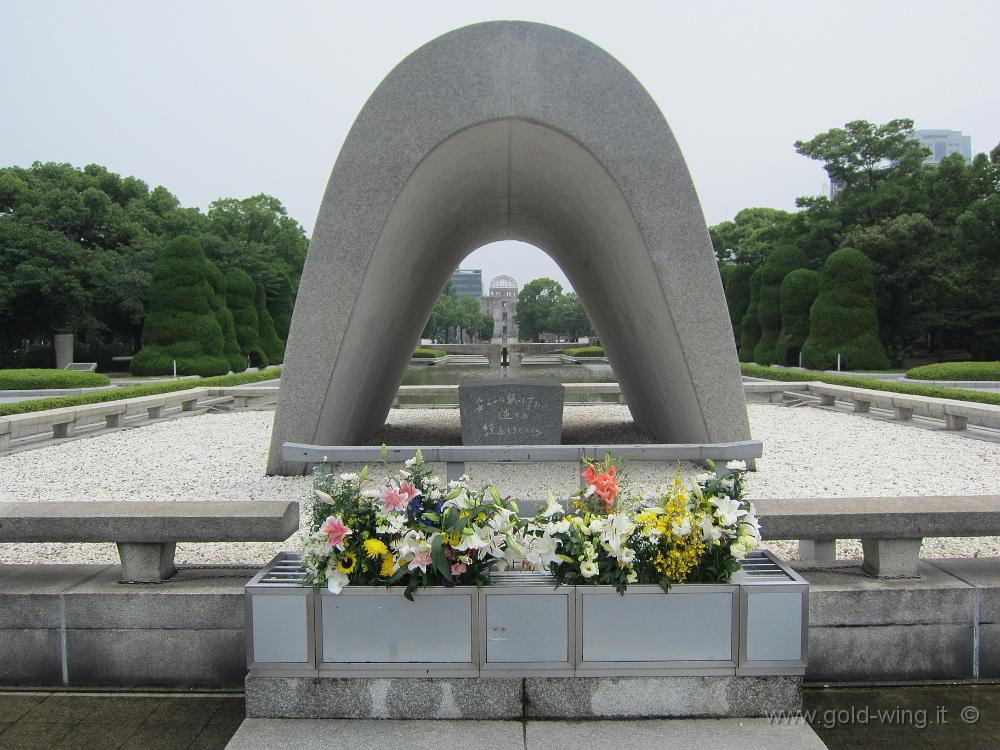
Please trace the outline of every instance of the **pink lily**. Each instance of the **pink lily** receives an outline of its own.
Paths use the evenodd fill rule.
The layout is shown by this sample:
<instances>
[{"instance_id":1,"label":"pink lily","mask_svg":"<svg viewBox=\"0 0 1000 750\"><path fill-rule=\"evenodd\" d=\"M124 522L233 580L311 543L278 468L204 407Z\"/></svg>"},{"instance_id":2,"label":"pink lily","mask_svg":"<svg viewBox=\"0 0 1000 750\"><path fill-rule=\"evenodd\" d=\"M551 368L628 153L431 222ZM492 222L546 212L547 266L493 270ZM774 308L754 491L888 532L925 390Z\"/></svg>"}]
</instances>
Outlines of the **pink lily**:
<instances>
[{"instance_id":1,"label":"pink lily","mask_svg":"<svg viewBox=\"0 0 1000 750\"><path fill-rule=\"evenodd\" d=\"M328 549L335 547L340 551L344 551L344 539L353 533L351 529L345 525L339 517L329 516L324 522L319 531L327 536Z\"/></svg>"},{"instance_id":2,"label":"pink lily","mask_svg":"<svg viewBox=\"0 0 1000 750\"><path fill-rule=\"evenodd\" d=\"M408 569L412 571L418 568L423 572L426 572L426 567L432 563L431 556L429 549L424 548L420 548L415 551L413 560L408 564Z\"/></svg>"},{"instance_id":3,"label":"pink lily","mask_svg":"<svg viewBox=\"0 0 1000 750\"><path fill-rule=\"evenodd\" d=\"M467 569L467 564L459 562L451 565L451 572L452 576L458 576L464 573Z\"/></svg>"}]
</instances>

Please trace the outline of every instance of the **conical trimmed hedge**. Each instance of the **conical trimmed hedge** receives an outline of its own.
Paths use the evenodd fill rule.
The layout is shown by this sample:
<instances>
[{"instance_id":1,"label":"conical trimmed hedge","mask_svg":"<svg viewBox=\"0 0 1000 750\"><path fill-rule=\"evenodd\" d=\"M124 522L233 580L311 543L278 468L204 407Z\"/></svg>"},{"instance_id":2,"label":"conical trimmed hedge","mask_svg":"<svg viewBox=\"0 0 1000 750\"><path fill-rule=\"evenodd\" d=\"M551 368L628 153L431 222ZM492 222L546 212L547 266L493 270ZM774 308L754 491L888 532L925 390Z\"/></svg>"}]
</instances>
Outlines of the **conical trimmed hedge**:
<instances>
[{"instance_id":1,"label":"conical trimmed hedge","mask_svg":"<svg viewBox=\"0 0 1000 750\"><path fill-rule=\"evenodd\" d=\"M260 342L260 331L256 300L256 286L253 279L244 271L233 268L225 274L227 304L234 317L237 338L242 356L249 357L250 365L256 367L266 367L270 362Z\"/></svg>"},{"instance_id":2,"label":"conical trimmed hedge","mask_svg":"<svg viewBox=\"0 0 1000 750\"><path fill-rule=\"evenodd\" d=\"M260 345L267 357L268 362L272 364L279 364L283 361L284 353L284 345L281 339L277 335L273 321L266 305L266 293L264 287L258 282L255 286L255 302L258 319Z\"/></svg>"},{"instance_id":3,"label":"conical trimmed hedge","mask_svg":"<svg viewBox=\"0 0 1000 750\"><path fill-rule=\"evenodd\" d=\"M739 345L741 338L740 325L749 305L750 299L750 278L753 272L748 265L731 266L724 278L725 282L724 286L726 299L735 340Z\"/></svg>"},{"instance_id":4,"label":"conical trimmed hedge","mask_svg":"<svg viewBox=\"0 0 1000 750\"><path fill-rule=\"evenodd\" d=\"M791 271L807 266L807 256L796 246L784 245L773 249L761 267L761 283L758 299L758 319L761 329L760 337L753 351L753 358L756 363L762 365L769 365L775 362L775 348L781 329L780 287L783 280Z\"/></svg>"},{"instance_id":5,"label":"conical trimmed hedge","mask_svg":"<svg viewBox=\"0 0 1000 750\"><path fill-rule=\"evenodd\" d=\"M762 279L761 267L758 267L751 275L749 281L750 296L746 312L743 317L740 326L739 360L743 362L752 362L754 350L760 338L761 330L758 315L759 296Z\"/></svg>"},{"instance_id":6,"label":"conical trimmed hedge","mask_svg":"<svg viewBox=\"0 0 1000 750\"><path fill-rule=\"evenodd\" d=\"M247 359L241 352L236 335L234 318L226 303L226 288L225 277L216 264L209 260L209 281L213 289L214 295L212 303L213 310L223 332L224 342L224 354L229 364L230 370L235 373L242 372L246 369Z\"/></svg>"},{"instance_id":7,"label":"conical trimmed hedge","mask_svg":"<svg viewBox=\"0 0 1000 750\"><path fill-rule=\"evenodd\" d=\"M814 369L828 369L835 366L838 352L842 355L842 368L854 370L868 370L885 369L889 364L878 336L878 325L874 287L873 263L861 252L852 248L842 248L829 256L821 273L819 293L810 310L810 333L803 346L802 353L805 366Z\"/></svg>"},{"instance_id":8,"label":"conical trimmed hedge","mask_svg":"<svg viewBox=\"0 0 1000 750\"><path fill-rule=\"evenodd\" d=\"M809 333L810 323L810 309L818 294L820 274L816 271L800 268L789 273L782 282L780 288L781 330L775 346L774 363L786 366L799 366L799 354Z\"/></svg>"},{"instance_id":9,"label":"conical trimmed hedge","mask_svg":"<svg viewBox=\"0 0 1000 750\"><path fill-rule=\"evenodd\" d=\"M209 263L198 240L189 236L180 236L167 245L156 262L150 287L149 310L144 322L141 349L131 361L130 370L134 375L169 375L176 360L178 374L209 376L226 374L231 369L224 353L224 334L213 309L214 291L211 284Z\"/></svg>"},{"instance_id":10,"label":"conical trimmed hedge","mask_svg":"<svg viewBox=\"0 0 1000 750\"><path fill-rule=\"evenodd\" d=\"M268 292L266 302L268 311L273 321L274 327L278 337L283 342L287 342L294 302L291 283L287 276L281 275L273 287L266 290Z\"/></svg>"}]
</instances>

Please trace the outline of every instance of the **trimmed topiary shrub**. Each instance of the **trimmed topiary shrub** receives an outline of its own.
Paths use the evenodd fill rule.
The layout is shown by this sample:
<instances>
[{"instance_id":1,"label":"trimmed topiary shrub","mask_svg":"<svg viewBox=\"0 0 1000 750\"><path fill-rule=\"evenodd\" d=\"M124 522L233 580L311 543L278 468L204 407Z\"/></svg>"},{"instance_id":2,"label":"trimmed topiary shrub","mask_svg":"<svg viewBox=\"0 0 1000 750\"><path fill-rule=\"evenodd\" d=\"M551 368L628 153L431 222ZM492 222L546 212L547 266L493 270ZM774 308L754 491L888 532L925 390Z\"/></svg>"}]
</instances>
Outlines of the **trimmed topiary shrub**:
<instances>
[{"instance_id":1,"label":"trimmed topiary shrub","mask_svg":"<svg viewBox=\"0 0 1000 750\"><path fill-rule=\"evenodd\" d=\"M775 348L781 331L782 321L780 298L780 289L783 279L793 270L805 267L807 263L806 255L799 248L789 245L775 247L769 254L761 267L761 283L758 298L758 319L761 329L760 337L753 351L753 359L757 364L768 365L775 362Z\"/></svg>"},{"instance_id":2,"label":"trimmed topiary shrub","mask_svg":"<svg viewBox=\"0 0 1000 750\"><path fill-rule=\"evenodd\" d=\"M0 370L0 390L27 390L60 389L98 387L107 385L111 382L108 377L99 373L39 368L11 369Z\"/></svg>"},{"instance_id":3,"label":"trimmed topiary shrub","mask_svg":"<svg viewBox=\"0 0 1000 750\"><path fill-rule=\"evenodd\" d=\"M754 350L761 335L760 324L758 318L758 312L759 296L762 280L761 268L759 266L751 275L749 281L750 296L746 312L741 321L740 329L739 360L745 362L753 361Z\"/></svg>"},{"instance_id":4,"label":"trimmed topiary shrub","mask_svg":"<svg viewBox=\"0 0 1000 750\"><path fill-rule=\"evenodd\" d=\"M424 359L425 358L439 358L447 355L446 351L437 349L421 348L416 348L410 358Z\"/></svg>"},{"instance_id":5,"label":"trimmed topiary shrub","mask_svg":"<svg viewBox=\"0 0 1000 750\"><path fill-rule=\"evenodd\" d=\"M774 363L786 366L797 366L799 362L799 354L808 335L810 326L810 309L818 294L820 273L800 267L790 273L782 281L780 288L781 330L775 345Z\"/></svg>"},{"instance_id":6,"label":"trimmed topiary shrub","mask_svg":"<svg viewBox=\"0 0 1000 750\"><path fill-rule=\"evenodd\" d=\"M950 381L1000 381L1000 361L978 362L970 362L950 362L925 365L912 369L905 374L907 379Z\"/></svg>"},{"instance_id":7,"label":"trimmed topiary shrub","mask_svg":"<svg viewBox=\"0 0 1000 750\"><path fill-rule=\"evenodd\" d=\"M275 364L283 362L284 352L284 343L278 336L272 319L266 305L266 291L261 284L255 283L255 301L259 325L260 344L266 355L269 363Z\"/></svg>"},{"instance_id":8,"label":"trimmed topiary shrub","mask_svg":"<svg viewBox=\"0 0 1000 750\"><path fill-rule=\"evenodd\" d=\"M273 288L267 290L266 307L271 316L277 335L282 342L287 342L290 326L294 303L291 283L287 276L281 275Z\"/></svg>"},{"instance_id":9,"label":"trimmed topiary shrub","mask_svg":"<svg viewBox=\"0 0 1000 750\"><path fill-rule=\"evenodd\" d=\"M209 261L209 281L213 289L214 295L211 305L224 336L224 354L232 372L239 373L246 369L247 359L242 355L236 335L234 318L226 303L226 289L225 276L214 262Z\"/></svg>"},{"instance_id":10,"label":"trimmed topiary shrub","mask_svg":"<svg viewBox=\"0 0 1000 750\"><path fill-rule=\"evenodd\" d=\"M842 355L842 365L844 369L867 370L888 369L889 363L879 339L874 284L873 263L861 252L852 248L841 248L828 257L820 277L819 293L810 310L810 332L802 348L804 366L814 369L828 369L835 366L838 352Z\"/></svg>"},{"instance_id":11,"label":"trimmed topiary shrub","mask_svg":"<svg viewBox=\"0 0 1000 750\"><path fill-rule=\"evenodd\" d=\"M229 364L224 355L224 335L212 308L214 292L210 283L208 261L198 240L190 236L181 236L169 243L159 257L154 268L150 291L149 311L144 323L141 349L131 361L130 369L133 375L168 375L172 373L172 362L177 361L177 375L220 375L229 372Z\"/></svg>"},{"instance_id":12,"label":"trimmed topiary shrub","mask_svg":"<svg viewBox=\"0 0 1000 750\"><path fill-rule=\"evenodd\" d=\"M250 365L258 368L268 366L269 360L261 345L256 300L256 287L252 278L245 272L239 269L230 269L225 276L227 305L234 317L237 339L242 356L249 358Z\"/></svg>"},{"instance_id":13,"label":"trimmed topiary shrub","mask_svg":"<svg viewBox=\"0 0 1000 750\"><path fill-rule=\"evenodd\" d=\"M740 325L750 303L750 278L753 270L748 266L740 265L728 267L729 271L724 277L724 289L735 341L739 344L741 340Z\"/></svg>"}]
</instances>

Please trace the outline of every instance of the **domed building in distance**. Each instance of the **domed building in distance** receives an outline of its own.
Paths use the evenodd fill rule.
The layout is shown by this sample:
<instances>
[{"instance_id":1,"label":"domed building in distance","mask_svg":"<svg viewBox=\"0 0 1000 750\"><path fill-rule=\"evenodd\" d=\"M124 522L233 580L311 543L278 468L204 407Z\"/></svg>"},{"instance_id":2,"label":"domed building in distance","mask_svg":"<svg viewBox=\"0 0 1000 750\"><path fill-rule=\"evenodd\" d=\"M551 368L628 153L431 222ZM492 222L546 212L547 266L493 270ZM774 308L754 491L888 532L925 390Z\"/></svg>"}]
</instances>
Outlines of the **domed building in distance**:
<instances>
[{"instance_id":1,"label":"domed building in distance","mask_svg":"<svg viewBox=\"0 0 1000 750\"><path fill-rule=\"evenodd\" d=\"M494 319L493 343L502 343L505 336L509 344L518 341L518 328L515 320L518 289L517 283L511 276L501 275L493 278L490 282L487 295L481 297L481 311Z\"/></svg>"}]
</instances>

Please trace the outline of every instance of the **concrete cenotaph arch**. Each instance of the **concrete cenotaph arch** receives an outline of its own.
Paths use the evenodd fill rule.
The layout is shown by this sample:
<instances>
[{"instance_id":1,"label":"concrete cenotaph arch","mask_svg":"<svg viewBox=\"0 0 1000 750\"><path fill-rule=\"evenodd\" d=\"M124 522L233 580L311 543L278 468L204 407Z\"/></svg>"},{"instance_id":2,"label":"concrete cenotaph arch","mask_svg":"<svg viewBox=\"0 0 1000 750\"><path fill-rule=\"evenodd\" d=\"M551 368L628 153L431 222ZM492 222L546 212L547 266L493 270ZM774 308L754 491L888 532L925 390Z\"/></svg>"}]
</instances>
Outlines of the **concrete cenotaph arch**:
<instances>
[{"instance_id":1,"label":"concrete cenotaph arch","mask_svg":"<svg viewBox=\"0 0 1000 750\"><path fill-rule=\"evenodd\" d=\"M404 59L375 90L356 119L334 165L312 237L291 324L268 464L270 474L301 473L303 466L281 460L285 441L324 445L353 445L370 438L383 424L418 337L452 271L472 250L499 239L518 239L538 246L556 261L579 294L601 338L637 426L661 443L703 443L747 440L750 436L739 367L725 300L701 208L681 151L656 103L623 65L589 41L564 30L534 23L502 21L471 25L436 38Z\"/></svg>"}]
</instances>

